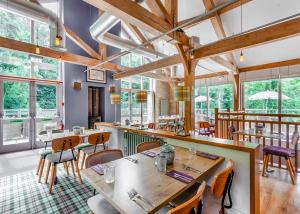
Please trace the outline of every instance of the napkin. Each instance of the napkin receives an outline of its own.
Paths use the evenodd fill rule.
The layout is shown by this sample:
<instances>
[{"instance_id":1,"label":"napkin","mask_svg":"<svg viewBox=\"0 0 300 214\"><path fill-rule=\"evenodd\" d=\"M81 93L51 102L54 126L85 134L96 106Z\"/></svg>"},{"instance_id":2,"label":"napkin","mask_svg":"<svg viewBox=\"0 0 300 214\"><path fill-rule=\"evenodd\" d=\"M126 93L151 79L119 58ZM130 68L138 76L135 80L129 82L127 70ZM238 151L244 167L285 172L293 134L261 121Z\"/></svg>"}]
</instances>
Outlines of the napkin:
<instances>
[{"instance_id":1,"label":"napkin","mask_svg":"<svg viewBox=\"0 0 300 214\"><path fill-rule=\"evenodd\" d=\"M198 151L197 150L196 155L209 159L213 160L217 160L220 156L208 153Z\"/></svg>"},{"instance_id":2,"label":"napkin","mask_svg":"<svg viewBox=\"0 0 300 214\"><path fill-rule=\"evenodd\" d=\"M152 158L156 157L158 154L154 152L150 151L145 151L141 153Z\"/></svg>"},{"instance_id":3,"label":"napkin","mask_svg":"<svg viewBox=\"0 0 300 214\"><path fill-rule=\"evenodd\" d=\"M93 166L90 168L96 172L96 173L100 175L104 175L104 165L98 164Z\"/></svg>"},{"instance_id":4,"label":"napkin","mask_svg":"<svg viewBox=\"0 0 300 214\"><path fill-rule=\"evenodd\" d=\"M168 172L167 171L166 175L182 182L187 184L194 180L194 178L184 173L180 172L176 170L172 170Z\"/></svg>"}]
</instances>

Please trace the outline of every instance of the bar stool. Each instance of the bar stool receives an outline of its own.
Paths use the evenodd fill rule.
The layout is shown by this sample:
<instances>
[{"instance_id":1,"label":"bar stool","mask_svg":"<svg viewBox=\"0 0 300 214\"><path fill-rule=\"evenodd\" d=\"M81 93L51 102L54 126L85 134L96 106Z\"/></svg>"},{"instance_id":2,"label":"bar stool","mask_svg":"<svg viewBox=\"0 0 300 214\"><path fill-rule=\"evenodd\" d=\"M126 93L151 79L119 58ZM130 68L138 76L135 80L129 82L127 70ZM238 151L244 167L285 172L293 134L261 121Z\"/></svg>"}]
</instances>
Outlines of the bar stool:
<instances>
[{"instance_id":1,"label":"bar stool","mask_svg":"<svg viewBox=\"0 0 300 214\"><path fill-rule=\"evenodd\" d=\"M284 157L286 161L286 165L289 172L292 183L295 184L295 179L296 171L292 163L291 158L296 156L298 142L299 140L299 135L298 131L294 131L292 138L291 144L294 146L294 150L290 149L291 148L286 148L278 146L267 146L263 148L264 157L263 160L263 170L262 175L265 176L266 170L268 167L269 160L271 155L279 156L280 157Z\"/></svg>"},{"instance_id":2,"label":"bar stool","mask_svg":"<svg viewBox=\"0 0 300 214\"><path fill-rule=\"evenodd\" d=\"M83 153L83 155L81 165L81 169L83 169L84 163L85 160L87 155L90 155L96 152L101 151L106 149L106 147L105 143L109 141L110 137L110 132L100 132L102 133L97 133L89 135L88 137L88 141L92 146L84 148L81 150Z\"/></svg>"}]
</instances>

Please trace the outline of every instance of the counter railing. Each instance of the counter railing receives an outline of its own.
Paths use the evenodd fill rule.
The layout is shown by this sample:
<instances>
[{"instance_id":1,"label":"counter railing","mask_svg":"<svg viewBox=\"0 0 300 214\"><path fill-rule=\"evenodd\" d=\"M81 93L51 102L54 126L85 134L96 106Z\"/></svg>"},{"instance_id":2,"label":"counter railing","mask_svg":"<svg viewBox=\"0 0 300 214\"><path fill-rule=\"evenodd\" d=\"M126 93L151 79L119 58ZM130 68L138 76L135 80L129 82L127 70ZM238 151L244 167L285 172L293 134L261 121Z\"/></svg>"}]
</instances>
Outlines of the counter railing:
<instances>
[{"instance_id":1,"label":"counter railing","mask_svg":"<svg viewBox=\"0 0 300 214\"><path fill-rule=\"evenodd\" d=\"M295 150L296 156L295 154L294 163L295 169L299 172L300 161L299 158L300 153L298 149L298 142L295 146L291 144L291 139L294 132L298 131L298 127L300 124L300 114L269 114L247 113L243 112L245 111L231 112L228 108L227 112L221 112L217 109L215 109L215 137L226 139L234 137L238 140L243 141L255 142L261 144L260 158L262 161L262 150L265 146L270 145L283 147L288 148ZM271 157L271 166L282 168L286 169L285 160L280 157ZM256 127L259 123L263 128L263 131L259 131ZM230 133L229 127L234 126L235 131L234 133Z\"/></svg>"}]
</instances>

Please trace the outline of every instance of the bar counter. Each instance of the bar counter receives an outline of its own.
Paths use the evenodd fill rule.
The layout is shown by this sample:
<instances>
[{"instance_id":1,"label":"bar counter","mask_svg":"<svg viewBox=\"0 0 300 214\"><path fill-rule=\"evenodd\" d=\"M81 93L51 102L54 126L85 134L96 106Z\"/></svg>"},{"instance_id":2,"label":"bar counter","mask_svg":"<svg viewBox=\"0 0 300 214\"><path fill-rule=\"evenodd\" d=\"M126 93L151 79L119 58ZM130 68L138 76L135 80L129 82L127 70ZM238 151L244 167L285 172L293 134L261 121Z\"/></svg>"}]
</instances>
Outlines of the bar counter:
<instances>
[{"instance_id":1,"label":"bar counter","mask_svg":"<svg viewBox=\"0 0 300 214\"><path fill-rule=\"evenodd\" d=\"M159 138L172 145L187 148L193 147L197 150L226 157L224 163L205 179L208 183L210 185L213 175L219 170L225 167L229 159L233 160L235 164L235 175L231 191L233 202L233 208L228 210L228 213L260 213L259 182L259 178L260 174L258 172L259 164L258 160L259 150L259 145L254 143L229 140L217 138L195 135L184 137L175 135L175 133L169 131L148 129L144 130L139 130L138 128L129 126L115 126L111 123L101 122L95 124L95 127L100 128L106 131L110 131L112 134L110 141L110 147L122 149L126 155L130 155L130 145L136 146L133 141L144 140L145 142L149 138ZM127 137L130 135L139 136L144 136L141 138Z\"/></svg>"}]
</instances>

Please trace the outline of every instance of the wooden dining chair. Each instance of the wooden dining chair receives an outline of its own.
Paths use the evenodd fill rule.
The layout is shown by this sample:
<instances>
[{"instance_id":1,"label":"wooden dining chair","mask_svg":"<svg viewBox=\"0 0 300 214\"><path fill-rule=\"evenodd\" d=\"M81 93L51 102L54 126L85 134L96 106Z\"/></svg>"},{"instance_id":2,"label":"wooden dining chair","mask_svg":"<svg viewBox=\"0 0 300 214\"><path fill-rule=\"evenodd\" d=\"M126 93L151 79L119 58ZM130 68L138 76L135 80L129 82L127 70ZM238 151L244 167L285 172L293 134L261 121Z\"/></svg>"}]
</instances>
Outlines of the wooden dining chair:
<instances>
[{"instance_id":1,"label":"wooden dining chair","mask_svg":"<svg viewBox=\"0 0 300 214\"><path fill-rule=\"evenodd\" d=\"M100 132L102 133L97 133L89 135L88 137L88 141L92 146L84 148L81 150L83 154L81 162L81 169L83 169L84 164L86 157L87 156L99 151L102 151L106 149L106 147L105 143L109 141L111 132Z\"/></svg>"},{"instance_id":2,"label":"wooden dining chair","mask_svg":"<svg viewBox=\"0 0 300 214\"><path fill-rule=\"evenodd\" d=\"M197 122L198 124L198 133L199 135L210 136L213 134L212 130L210 130L210 127L209 122L205 121L199 121Z\"/></svg>"},{"instance_id":3,"label":"wooden dining chair","mask_svg":"<svg viewBox=\"0 0 300 214\"><path fill-rule=\"evenodd\" d=\"M136 149L136 153L138 153L148 150L162 146L161 145L161 143L157 141L151 141L147 142L144 142L140 144L137 145Z\"/></svg>"},{"instance_id":4,"label":"wooden dining chair","mask_svg":"<svg viewBox=\"0 0 300 214\"><path fill-rule=\"evenodd\" d=\"M80 137L78 136L67 136L69 137L65 137L54 139L52 142L52 147L53 153L50 154L46 156L46 158L49 163L47 170L46 177L46 183L48 178L49 172L51 166L51 175L49 188L49 192L52 193L54 183L58 180L56 180L57 172L57 165L60 164L64 164L64 167L66 167L68 162L70 162L71 167L74 177L76 176L75 173L74 165L75 163L76 171L77 173L80 181L82 184L82 181L79 168L78 166L78 162L76 154L74 147L78 145L80 141Z\"/></svg>"},{"instance_id":5,"label":"wooden dining chair","mask_svg":"<svg viewBox=\"0 0 300 214\"><path fill-rule=\"evenodd\" d=\"M200 186L196 194L191 198L185 202L168 211L167 214L188 214L193 213L197 214L201 213L202 209L202 203L201 203L205 189L206 185L206 183L207 182L203 181Z\"/></svg>"},{"instance_id":6,"label":"wooden dining chair","mask_svg":"<svg viewBox=\"0 0 300 214\"><path fill-rule=\"evenodd\" d=\"M149 123L148 125L148 129L155 129L156 128L156 124L154 123Z\"/></svg>"},{"instance_id":7,"label":"wooden dining chair","mask_svg":"<svg viewBox=\"0 0 300 214\"><path fill-rule=\"evenodd\" d=\"M38 176L38 181L40 184L44 169L44 167L47 154L48 155L52 153L52 151L51 147L46 147L48 146L48 142L45 142L45 144L44 148L39 150L38 152L40 157L36 173L39 177ZM52 130L52 134L60 133L64 132L61 130ZM46 135L47 133L47 131L42 131L37 135Z\"/></svg>"},{"instance_id":8,"label":"wooden dining chair","mask_svg":"<svg viewBox=\"0 0 300 214\"><path fill-rule=\"evenodd\" d=\"M294 148L295 149L281 147L279 146L272 146L272 145L264 147L263 150L264 155L263 156L263 170L262 175L265 176L266 172L267 167L268 169L268 165L270 158L270 156L273 155L285 158L286 162L287 169L288 169L291 180L294 185L295 183L295 181L296 171L292 163L291 158L295 157L298 149L299 133L296 129L293 134L292 137L291 144Z\"/></svg>"},{"instance_id":9,"label":"wooden dining chair","mask_svg":"<svg viewBox=\"0 0 300 214\"><path fill-rule=\"evenodd\" d=\"M86 168L89 168L97 164L102 164L122 158L123 158L123 154L121 150L116 149L112 149L110 150L106 150L94 153L86 158ZM90 214L119 214L119 212L107 201L99 194L89 198L87 202L90 209Z\"/></svg>"},{"instance_id":10,"label":"wooden dining chair","mask_svg":"<svg viewBox=\"0 0 300 214\"><path fill-rule=\"evenodd\" d=\"M221 171L216 174L213 179L211 186L211 193L214 197L218 198L222 196L220 212L218 212L224 214L225 212L225 208L226 208L230 209L232 206L232 202L231 195L230 190L231 192L231 187L233 179L234 173L233 166L234 168L234 162L231 160L229 160L227 167ZM225 199L228 194L229 204L230 205L225 205Z\"/></svg>"}]
</instances>

